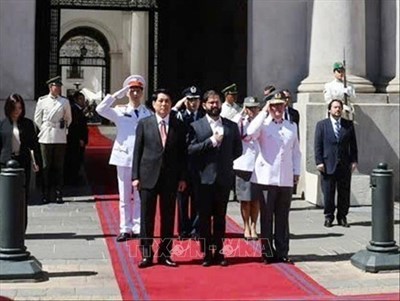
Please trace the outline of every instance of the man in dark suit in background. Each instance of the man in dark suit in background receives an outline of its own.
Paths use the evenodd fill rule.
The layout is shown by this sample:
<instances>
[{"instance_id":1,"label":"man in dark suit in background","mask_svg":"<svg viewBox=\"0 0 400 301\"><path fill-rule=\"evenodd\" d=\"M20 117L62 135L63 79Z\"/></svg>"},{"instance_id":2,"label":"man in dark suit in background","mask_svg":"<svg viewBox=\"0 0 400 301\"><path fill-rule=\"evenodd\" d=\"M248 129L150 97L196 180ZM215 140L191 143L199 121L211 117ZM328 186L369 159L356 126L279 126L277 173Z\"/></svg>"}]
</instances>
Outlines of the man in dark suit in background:
<instances>
[{"instance_id":1,"label":"man in dark suit in background","mask_svg":"<svg viewBox=\"0 0 400 301\"><path fill-rule=\"evenodd\" d=\"M358 156L356 137L353 122L342 118L343 104L341 100L334 99L328 104L329 117L318 122L316 126L315 137L315 160L317 167L321 174L321 182L324 199L324 203L325 227L331 227L334 219L335 205L335 194L336 188L338 193L337 202L337 211L336 216L339 226L348 227L347 216L350 204L350 199L351 175L357 166Z\"/></svg>"},{"instance_id":2,"label":"man in dark suit in background","mask_svg":"<svg viewBox=\"0 0 400 301\"><path fill-rule=\"evenodd\" d=\"M198 176L194 171L194 165L193 158L189 155L187 169L188 169L187 188L185 191L179 192L177 194L179 221L178 229L179 233L179 238L182 239L190 238L197 239L199 236L199 225L198 202L198 196L199 180ZM195 86L190 86L183 90L183 98L177 102L172 110L177 112L177 118L182 120L189 131L190 127L190 124L195 121L205 116L204 110L200 106L200 97L201 97L199 88Z\"/></svg>"},{"instance_id":3,"label":"man in dark suit in background","mask_svg":"<svg viewBox=\"0 0 400 301\"><path fill-rule=\"evenodd\" d=\"M161 241L158 252L158 263L173 267L177 266L170 256L174 226L176 192L185 190L186 186L185 178L186 168L186 130L182 121L178 120L174 114L170 114L172 105L171 96L166 90L161 89L154 92L152 97L155 114L140 120L137 126L132 169L132 185L139 190L141 199L141 238L140 247L142 254L142 258L138 268L146 268L153 264L153 254L152 246L154 234L154 227L157 199L159 195L161 221L160 230Z\"/></svg>"},{"instance_id":4,"label":"man in dark suit in background","mask_svg":"<svg viewBox=\"0 0 400 301\"><path fill-rule=\"evenodd\" d=\"M287 89L285 89L281 91L284 95L285 97L285 108L284 119L296 123L297 127L298 137L299 139L299 126L300 116L298 110L294 109L292 106L292 99L291 92Z\"/></svg>"},{"instance_id":5,"label":"man in dark suit in background","mask_svg":"<svg viewBox=\"0 0 400 301\"><path fill-rule=\"evenodd\" d=\"M203 266L210 266L213 261L217 264L224 266L228 265L226 260L222 251L225 232L225 218L230 189L234 178L233 165L233 161L242 154L242 143L237 124L225 118L220 117L221 109L221 99L218 93L212 90L208 90L204 95L203 100L203 107L206 113L205 117L191 124L191 129L189 137L190 143L188 148L188 152L193 158L200 181L199 214L200 237L202 239L204 255ZM214 254L212 253L214 244L215 248Z\"/></svg>"},{"instance_id":6,"label":"man in dark suit in background","mask_svg":"<svg viewBox=\"0 0 400 301\"><path fill-rule=\"evenodd\" d=\"M64 163L65 178L66 184L75 184L79 183L79 172L84 160L85 147L88 143L88 132L87 121L83 111L85 107L85 96L81 92L77 91L72 95L71 109L72 121L68 129L66 155Z\"/></svg>"}]
</instances>

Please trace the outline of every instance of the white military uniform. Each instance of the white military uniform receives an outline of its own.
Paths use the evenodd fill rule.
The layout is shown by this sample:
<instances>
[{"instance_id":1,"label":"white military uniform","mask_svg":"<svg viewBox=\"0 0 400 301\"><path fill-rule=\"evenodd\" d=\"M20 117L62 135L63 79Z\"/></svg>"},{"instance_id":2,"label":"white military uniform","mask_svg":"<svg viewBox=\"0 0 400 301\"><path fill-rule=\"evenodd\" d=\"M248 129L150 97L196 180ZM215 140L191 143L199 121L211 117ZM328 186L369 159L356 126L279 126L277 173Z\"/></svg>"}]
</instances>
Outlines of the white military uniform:
<instances>
[{"instance_id":1,"label":"white military uniform","mask_svg":"<svg viewBox=\"0 0 400 301\"><path fill-rule=\"evenodd\" d=\"M263 256L275 256L280 260L287 257L289 249L289 217L290 205L292 197L292 188L294 185L294 175L300 175L300 162L301 156L298 139L297 130L297 125L287 120L283 120L279 123L274 122L271 116L267 116L266 111L261 111L250 124L247 130L247 134L253 138L258 140L260 148L255 164L255 168L250 181L256 183L255 187L258 192L256 197L260 200L260 219L261 237L266 238L261 241ZM272 241L276 251L273 252Z\"/></svg>"},{"instance_id":2,"label":"white military uniform","mask_svg":"<svg viewBox=\"0 0 400 301\"><path fill-rule=\"evenodd\" d=\"M335 79L330 82L326 83L324 86L324 98L327 104L328 103L334 99L338 99L344 101L344 98L345 90L343 81L337 80L339 79ZM351 84L347 83L347 94L349 98L353 98L353 100L356 96L354 88Z\"/></svg>"},{"instance_id":3,"label":"white military uniform","mask_svg":"<svg viewBox=\"0 0 400 301\"><path fill-rule=\"evenodd\" d=\"M117 130L117 135L114 142L109 162L109 164L117 166L117 172L120 203L120 232L130 233L131 231L136 234L140 234L140 197L138 191L132 187L132 165L137 123L141 119L151 115L153 113L142 104L137 108L138 116L136 116L135 109L130 103L128 104L111 107L116 99L109 93L96 108L97 113L115 123Z\"/></svg>"},{"instance_id":4,"label":"white military uniform","mask_svg":"<svg viewBox=\"0 0 400 301\"><path fill-rule=\"evenodd\" d=\"M247 134L259 142L259 153L256 159L254 172L250 180L251 182L263 185L271 185L283 187L293 187L293 181L294 175L300 175L300 162L301 156L297 134L297 125L284 119L281 124L276 124L270 115L267 117L266 111L261 111L251 123L247 129Z\"/></svg>"},{"instance_id":5,"label":"white military uniform","mask_svg":"<svg viewBox=\"0 0 400 301\"><path fill-rule=\"evenodd\" d=\"M70 124L72 120L71 109L68 99L60 96L55 97L49 94L39 98L35 109L34 120L40 131L38 135L40 144L67 144L67 128ZM60 127L62 119L64 123L63 129Z\"/></svg>"},{"instance_id":6,"label":"white military uniform","mask_svg":"<svg viewBox=\"0 0 400 301\"><path fill-rule=\"evenodd\" d=\"M228 119L231 120L243 109L236 103L230 104L226 101L225 100L223 104L222 104L220 116Z\"/></svg>"},{"instance_id":7,"label":"white military uniform","mask_svg":"<svg viewBox=\"0 0 400 301\"><path fill-rule=\"evenodd\" d=\"M340 101L344 102L345 92L347 92L346 95L347 93L349 99L354 99L356 96L355 91L353 85L347 83L347 88L344 88L344 84L343 81L341 81L335 78L335 79L330 82L326 83L324 87L324 98L327 104L328 103L334 99L342 100ZM345 115L342 116L352 121L353 117L354 110L351 104L349 103L348 105L344 104L343 109Z\"/></svg>"}]
</instances>

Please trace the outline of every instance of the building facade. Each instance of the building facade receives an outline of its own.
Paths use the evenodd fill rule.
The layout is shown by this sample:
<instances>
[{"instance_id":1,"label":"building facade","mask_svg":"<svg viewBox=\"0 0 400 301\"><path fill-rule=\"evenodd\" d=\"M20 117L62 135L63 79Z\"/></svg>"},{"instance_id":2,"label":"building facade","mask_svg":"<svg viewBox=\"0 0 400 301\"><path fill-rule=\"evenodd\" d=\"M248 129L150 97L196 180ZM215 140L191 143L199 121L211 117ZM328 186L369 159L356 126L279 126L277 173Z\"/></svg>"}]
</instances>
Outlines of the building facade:
<instances>
[{"instance_id":1,"label":"building facade","mask_svg":"<svg viewBox=\"0 0 400 301\"><path fill-rule=\"evenodd\" d=\"M27 102L27 115L32 116L36 98L48 92L44 81L51 76L61 74L64 82L64 95L77 88L86 88L100 99L106 93L119 89L124 78L130 74L137 73L144 75L148 83L147 97L155 87L166 87L172 90L174 98L178 99L183 88L192 84L199 85L203 90L211 88L220 90L234 81L239 85L240 100L249 95L261 97L264 86L270 84L293 91L297 102L295 106L301 111L301 145L304 157L302 183L299 187L309 201L319 204L321 199L318 187L318 177L313 160L313 136L316 121L324 117L326 109L322 96L323 84L332 78L332 62L346 59L349 80L354 85L358 96L354 104L356 112L355 118L360 154L360 164L353 180L352 204L370 203L369 175L379 162L384 161L395 171L395 196L399 200L399 134L399 112L399 0L220 0L176 0L172 1L140 0L131 1L117 0L80 1L64 0L1 0L0 5L0 103L12 92L20 93Z\"/></svg>"}]
</instances>

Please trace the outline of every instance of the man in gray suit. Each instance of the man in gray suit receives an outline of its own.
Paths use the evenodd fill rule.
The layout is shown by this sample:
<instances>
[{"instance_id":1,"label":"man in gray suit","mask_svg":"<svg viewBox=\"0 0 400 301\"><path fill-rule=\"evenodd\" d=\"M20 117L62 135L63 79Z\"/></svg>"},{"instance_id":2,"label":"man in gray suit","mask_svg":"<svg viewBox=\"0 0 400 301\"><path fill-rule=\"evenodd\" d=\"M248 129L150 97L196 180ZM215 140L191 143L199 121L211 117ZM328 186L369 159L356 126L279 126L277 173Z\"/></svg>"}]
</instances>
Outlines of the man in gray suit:
<instances>
[{"instance_id":1,"label":"man in gray suit","mask_svg":"<svg viewBox=\"0 0 400 301\"><path fill-rule=\"evenodd\" d=\"M172 240L174 227L176 192L185 190L186 186L186 128L182 121L176 118L176 114L170 114L172 104L170 94L165 90L157 90L152 97L155 114L140 120L137 125L132 168L132 185L139 190L141 201L141 221L140 232L141 240L140 245L143 259L139 264L139 268L145 268L153 265L153 252L152 247L157 199L159 195L160 217L160 232L161 239L158 252L158 263L172 267L178 266L171 258Z\"/></svg>"},{"instance_id":2,"label":"man in gray suit","mask_svg":"<svg viewBox=\"0 0 400 301\"><path fill-rule=\"evenodd\" d=\"M188 153L192 156L196 171L200 179L199 212L199 226L200 238L202 239L204 255L203 266L210 266L213 262L222 266L228 265L226 260L222 251L225 232L225 218L230 189L234 178L233 165L233 161L242 154L242 143L237 124L225 118L220 117L221 109L221 99L218 93L212 90L208 90L204 95L203 100L203 107L207 115L192 123L189 136L190 142L188 149ZM215 250L213 255L213 248L215 244ZM211 230L211 222L213 226Z\"/></svg>"}]
</instances>

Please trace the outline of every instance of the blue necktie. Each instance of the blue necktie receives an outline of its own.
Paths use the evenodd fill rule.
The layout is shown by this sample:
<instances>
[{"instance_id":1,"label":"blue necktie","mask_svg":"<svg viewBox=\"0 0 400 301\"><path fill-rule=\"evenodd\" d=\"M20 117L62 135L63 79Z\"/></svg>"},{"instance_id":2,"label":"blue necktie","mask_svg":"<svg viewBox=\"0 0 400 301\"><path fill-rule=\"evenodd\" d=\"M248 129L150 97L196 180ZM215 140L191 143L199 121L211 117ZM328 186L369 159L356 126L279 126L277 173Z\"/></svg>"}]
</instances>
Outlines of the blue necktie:
<instances>
[{"instance_id":1,"label":"blue necktie","mask_svg":"<svg viewBox=\"0 0 400 301\"><path fill-rule=\"evenodd\" d=\"M138 109L135 109L134 111L136 115L137 118L139 116L139 112Z\"/></svg>"},{"instance_id":2,"label":"blue necktie","mask_svg":"<svg viewBox=\"0 0 400 301\"><path fill-rule=\"evenodd\" d=\"M339 140L340 130L340 122L338 121L336 121L334 127L334 132L337 140Z\"/></svg>"}]
</instances>

